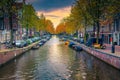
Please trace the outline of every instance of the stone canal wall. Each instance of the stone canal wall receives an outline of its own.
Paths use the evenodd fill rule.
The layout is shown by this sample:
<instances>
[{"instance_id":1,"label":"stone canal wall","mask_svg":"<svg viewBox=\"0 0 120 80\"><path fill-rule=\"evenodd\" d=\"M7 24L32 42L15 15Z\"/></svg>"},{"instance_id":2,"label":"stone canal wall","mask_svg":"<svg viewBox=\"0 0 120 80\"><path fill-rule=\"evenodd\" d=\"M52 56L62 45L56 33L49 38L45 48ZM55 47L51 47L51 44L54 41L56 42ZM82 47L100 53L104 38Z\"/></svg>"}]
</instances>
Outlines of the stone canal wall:
<instances>
[{"instance_id":1,"label":"stone canal wall","mask_svg":"<svg viewBox=\"0 0 120 80\"><path fill-rule=\"evenodd\" d=\"M96 57L109 64L118 69L120 69L120 57L116 56L116 55L102 52L97 50L93 48L88 47L84 45L80 45L85 51Z\"/></svg>"},{"instance_id":2,"label":"stone canal wall","mask_svg":"<svg viewBox=\"0 0 120 80\"><path fill-rule=\"evenodd\" d=\"M11 49L5 50L1 50L0 53L0 66L4 65L5 64L13 59L17 57L23 53L27 51L37 44L39 43L37 42L35 43L34 43L26 47L22 48Z\"/></svg>"}]
</instances>

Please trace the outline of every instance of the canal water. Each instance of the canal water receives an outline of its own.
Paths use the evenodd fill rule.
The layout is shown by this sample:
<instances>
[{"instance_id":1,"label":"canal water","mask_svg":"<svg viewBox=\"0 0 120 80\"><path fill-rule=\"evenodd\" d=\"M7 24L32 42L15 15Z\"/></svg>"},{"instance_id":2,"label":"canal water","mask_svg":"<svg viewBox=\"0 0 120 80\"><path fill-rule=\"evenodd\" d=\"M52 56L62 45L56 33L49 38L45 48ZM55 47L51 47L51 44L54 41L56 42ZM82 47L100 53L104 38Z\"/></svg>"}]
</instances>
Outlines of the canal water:
<instances>
[{"instance_id":1,"label":"canal water","mask_svg":"<svg viewBox=\"0 0 120 80\"><path fill-rule=\"evenodd\" d=\"M27 52L23 55L21 56L17 59L12 61L3 67L0 68L0 80L120 80L120 71L112 67L96 58L85 52L84 51L80 52L76 52L68 47L69 46L64 45L64 42L59 41L59 38L55 36L53 36L48 42L37 50L31 50Z\"/></svg>"}]
</instances>

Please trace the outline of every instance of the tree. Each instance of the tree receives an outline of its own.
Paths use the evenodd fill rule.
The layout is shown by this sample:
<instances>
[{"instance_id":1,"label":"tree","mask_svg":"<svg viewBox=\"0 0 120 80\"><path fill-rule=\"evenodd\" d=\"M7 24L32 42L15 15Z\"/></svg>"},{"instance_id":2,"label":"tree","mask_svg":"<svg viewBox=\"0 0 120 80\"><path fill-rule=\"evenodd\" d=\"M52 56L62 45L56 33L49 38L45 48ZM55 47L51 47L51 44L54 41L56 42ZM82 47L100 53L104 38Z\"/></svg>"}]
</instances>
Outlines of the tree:
<instances>
[{"instance_id":1,"label":"tree","mask_svg":"<svg viewBox=\"0 0 120 80\"><path fill-rule=\"evenodd\" d=\"M76 21L78 20L76 20L71 16L67 16L69 17L63 18L63 19L59 25L58 25L56 29L56 33L60 34L58 33L64 33L71 34L75 32L77 32L75 31L81 28L81 25L79 23L78 25Z\"/></svg>"},{"instance_id":2,"label":"tree","mask_svg":"<svg viewBox=\"0 0 120 80\"><path fill-rule=\"evenodd\" d=\"M73 19L75 20L73 21L78 20L80 24L84 24L85 30L87 26L91 25L91 24L96 26L97 30L97 43L98 41L100 29L100 21L110 19L110 21L112 17L113 19L115 15L116 17L116 14L120 12L120 2L116 0L76 0L76 1L72 8L71 13L72 17L74 17Z\"/></svg>"},{"instance_id":3,"label":"tree","mask_svg":"<svg viewBox=\"0 0 120 80\"><path fill-rule=\"evenodd\" d=\"M55 32L53 24L50 20L46 20L45 22L46 26L46 31L52 34L56 33Z\"/></svg>"},{"instance_id":4,"label":"tree","mask_svg":"<svg viewBox=\"0 0 120 80\"><path fill-rule=\"evenodd\" d=\"M72 6L71 15L73 17L74 20L73 21L75 22L75 24L77 24L79 30L81 27L84 28L84 34L85 34L84 38L85 37L85 42L87 38L87 36L86 36L86 29L88 25L92 24L93 21L92 20L91 16L89 15L87 7L88 8L88 2L86 0L77 0L74 5ZM76 22L75 21L76 21Z\"/></svg>"},{"instance_id":5,"label":"tree","mask_svg":"<svg viewBox=\"0 0 120 80\"><path fill-rule=\"evenodd\" d=\"M10 36L11 34L10 41L10 45L13 46L13 38L14 40L13 31L13 15L16 11L16 6L14 6L15 0L12 0L8 1L10 0L6 0L2 3L5 3L6 10L8 10L9 19L10 31Z\"/></svg>"},{"instance_id":6,"label":"tree","mask_svg":"<svg viewBox=\"0 0 120 80\"><path fill-rule=\"evenodd\" d=\"M120 2L117 0L87 0L88 2L88 7L89 13L92 17L95 24L96 24L97 30L97 43L98 41L100 29L100 22L106 20L112 20L118 12L119 14L120 12L119 8L120 10Z\"/></svg>"},{"instance_id":7,"label":"tree","mask_svg":"<svg viewBox=\"0 0 120 80\"><path fill-rule=\"evenodd\" d=\"M38 16L36 19L38 20L35 21L36 27L35 27L37 31L44 31L48 32L52 34L55 32L53 24L49 19L48 21L42 13L41 15L38 19Z\"/></svg>"},{"instance_id":8,"label":"tree","mask_svg":"<svg viewBox=\"0 0 120 80\"><path fill-rule=\"evenodd\" d=\"M63 21L65 25L65 31L67 34L71 34L77 31L75 30L78 30L79 28L79 26L76 21L78 20L74 20L72 16L70 16L65 18L64 17Z\"/></svg>"},{"instance_id":9,"label":"tree","mask_svg":"<svg viewBox=\"0 0 120 80\"><path fill-rule=\"evenodd\" d=\"M35 23L37 22L37 18L35 10L31 4L26 5L25 3L23 6L23 11L21 21L22 27L26 28L27 32L27 38L28 36L28 29L35 28L36 24Z\"/></svg>"},{"instance_id":10,"label":"tree","mask_svg":"<svg viewBox=\"0 0 120 80\"><path fill-rule=\"evenodd\" d=\"M42 14L41 14L39 22L39 30L43 30L44 32L46 25L46 23L45 25L46 20L45 16Z\"/></svg>"},{"instance_id":11,"label":"tree","mask_svg":"<svg viewBox=\"0 0 120 80\"><path fill-rule=\"evenodd\" d=\"M62 21L60 24L59 23L56 29L56 32L57 34L62 33L66 32L65 31L65 25Z\"/></svg>"}]
</instances>

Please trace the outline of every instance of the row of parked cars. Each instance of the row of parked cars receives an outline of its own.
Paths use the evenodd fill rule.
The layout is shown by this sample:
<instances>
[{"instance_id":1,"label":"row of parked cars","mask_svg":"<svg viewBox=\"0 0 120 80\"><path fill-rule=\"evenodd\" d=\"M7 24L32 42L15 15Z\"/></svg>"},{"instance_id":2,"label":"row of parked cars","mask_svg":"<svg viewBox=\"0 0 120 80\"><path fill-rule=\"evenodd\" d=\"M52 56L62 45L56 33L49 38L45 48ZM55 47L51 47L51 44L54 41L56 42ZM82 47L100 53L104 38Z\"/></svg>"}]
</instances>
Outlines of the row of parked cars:
<instances>
[{"instance_id":1,"label":"row of parked cars","mask_svg":"<svg viewBox=\"0 0 120 80\"><path fill-rule=\"evenodd\" d=\"M15 47L21 48L29 45L41 39L40 37L32 37L34 38L29 38L25 40L16 40L14 43Z\"/></svg>"},{"instance_id":2,"label":"row of parked cars","mask_svg":"<svg viewBox=\"0 0 120 80\"><path fill-rule=\"evenodd\" d=\"M39 41L40 42L31 48L33 49L37 49L48 41L51 37L50 35L45 35L47 36L43 36Z\"/></svg>"},{"instance_id":3,"label":"row of parked cars","mask_svg":"<svg viewBox=\"0 0 120 80\"><path fill-rule=\"evenodd\" d=\"M49 35L43 35L45 36L37 37L29 38L25 40L16 40L14 44L16 48L17 47L20 48L25 47L37 41L40 41L38 45L40 46L44 44L47 40L49 40L51 36Z\"/></svg>"}]
</instances>

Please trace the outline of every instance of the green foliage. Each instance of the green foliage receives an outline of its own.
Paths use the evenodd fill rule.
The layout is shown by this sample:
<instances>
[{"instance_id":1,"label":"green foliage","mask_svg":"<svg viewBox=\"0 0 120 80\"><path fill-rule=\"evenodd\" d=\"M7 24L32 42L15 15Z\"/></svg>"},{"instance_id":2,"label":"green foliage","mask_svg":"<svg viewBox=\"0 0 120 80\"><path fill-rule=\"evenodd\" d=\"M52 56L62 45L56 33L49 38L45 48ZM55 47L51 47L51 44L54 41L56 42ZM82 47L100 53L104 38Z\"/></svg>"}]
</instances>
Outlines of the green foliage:
<instances>
[{"instance_id":1,"label":"green foliage","mask_svg":"<svg viewBox=\"0 0 120 80\"><path fill-rule=\"evenodd\" d=\"M78 25L76 25L76 22L77 20L74 21L73 17L70 16L66 18L64 23L65 25L65 30L67 34L69 34L73 33L78 29Z\"/></svg>"},{"instance_id":2,"label":"green foliage","mask_svg":"<svg viewBox=\"0 0 120 80\"><path fill-rule=\"evenodd\" d=\"M23 5L23 11L21 21L22 26L25 28L31 28L35 27L35 24L37 19L35 11L32 5L28 4L29 5Z\"/></svg>"},{"instance_id":3,"label":"green foliage","mask_svg":"<svg viewBox=\"0 0 120 80\"><path fill-rule=\"evenodd\" d=\"M100 21L103 20L103 21L109 19L111 20L112 19L116 16L117 13L120 13L120 1L118 0L76 0L74 5L72 6L71 15L72 16L74 20L73 20L77 25L82 24L84 27L86 31L87 26L93 25L95 24L97 28L97 38L99 38L100 25Z\"/></svg>"},{"instance_id":4,"label":"green foliage","mask_svg":"<svg viewBox=\"0 0 120 80\"><path fill-rule=\"evenodd\" d=\"M47 25L45 23L46 19L44 15L42 13L39 20L39 30L45 30L45 28Z\"/></svg>"},{"instance_id":5,"label":"green foliage","mask_svg":"<svg viewBox=\"0 0 120 80\"><path fill-rule=\"evenodd\" d=\"M46 23L46 32L48 32L52 34L56 33L55 32L53 24L50 20L46 20L45 25Z\"/></svg>"}]
</instances>

